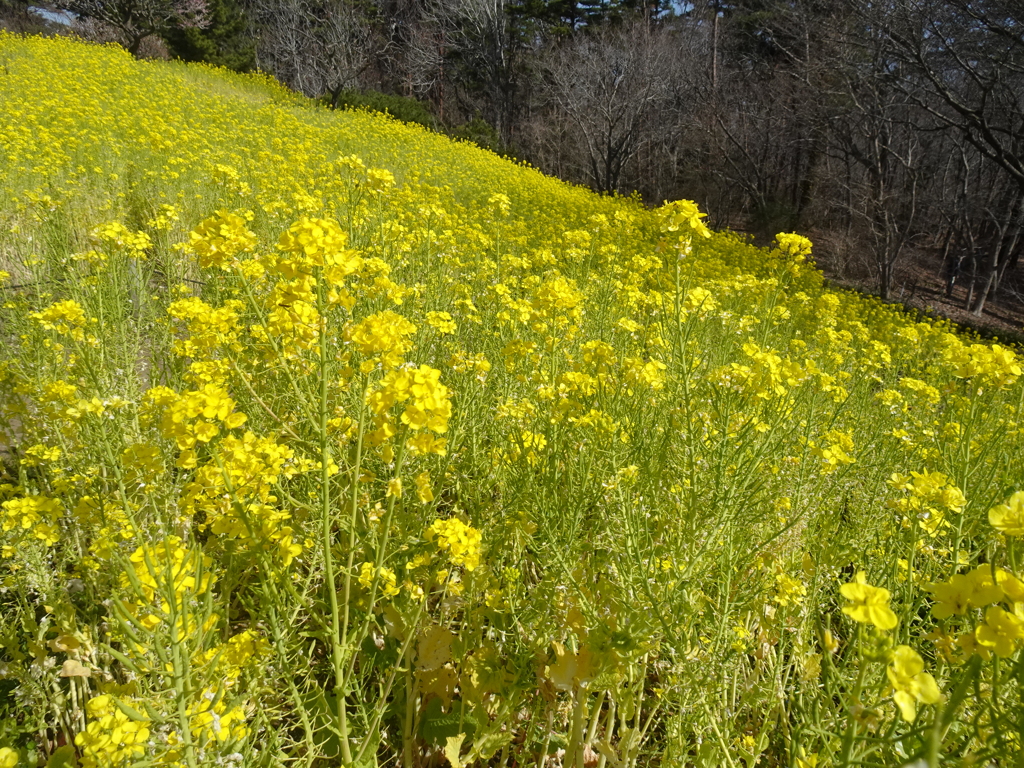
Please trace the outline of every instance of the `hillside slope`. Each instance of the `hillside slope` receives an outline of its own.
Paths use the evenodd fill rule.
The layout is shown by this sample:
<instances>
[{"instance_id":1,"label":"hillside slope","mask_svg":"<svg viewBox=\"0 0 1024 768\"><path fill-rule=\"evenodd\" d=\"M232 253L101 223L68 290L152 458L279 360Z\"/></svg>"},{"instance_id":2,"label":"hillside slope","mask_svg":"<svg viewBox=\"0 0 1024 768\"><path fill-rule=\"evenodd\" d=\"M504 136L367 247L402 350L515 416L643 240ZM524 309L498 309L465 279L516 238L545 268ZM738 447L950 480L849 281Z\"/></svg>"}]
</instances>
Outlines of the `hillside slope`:
<instances>
[{"instance_id":1,"label":"hillside slope","mask_svg":"<svg viewBox=\"0 0 1024 768\"><path fill-rule=\"evenodd\" d=\"M1002 759L1014 752L1024 607L1016 538L1024 532L1021 363L1011 350L956 334L943 322L916 322L892 306L825 286L805 238L782 233L770 252L706 229L694 204L682 200L649 212L633 201L596 196L470 146L375 115L324 110L266 80L170 63L137 62L115 48L0 35L0 539L1 766L75 752L82 765L505 765L893 765L948 756Z\"/></svg>"}]
</instances>

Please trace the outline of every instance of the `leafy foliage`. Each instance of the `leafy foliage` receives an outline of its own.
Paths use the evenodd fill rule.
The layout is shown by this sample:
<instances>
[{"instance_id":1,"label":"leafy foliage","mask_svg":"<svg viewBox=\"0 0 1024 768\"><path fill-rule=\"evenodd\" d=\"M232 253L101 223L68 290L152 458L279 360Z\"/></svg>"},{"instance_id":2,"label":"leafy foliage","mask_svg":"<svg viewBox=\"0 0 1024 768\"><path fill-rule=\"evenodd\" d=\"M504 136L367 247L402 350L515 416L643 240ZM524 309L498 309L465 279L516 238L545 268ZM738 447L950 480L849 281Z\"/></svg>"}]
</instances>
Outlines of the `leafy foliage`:
<instances>
[{"instance_id":1,"label":"leafy foliage","mask_svg":"<svg viewBox=\"0 0 1024 768\"><path fill-rule=\"evenodd\" d=\"M205 27L170 28L162 34L172 56L191 62L203 62L241 72L251 71L255 66L255 45L250 35L242 8L233 0L207 0L207 23Z\"/></svg>"},{"instance_id":2,"label":"leafy foliage","mask_svg":"<svg viewBox=\"0 0 1024 768\"><path fill-rule=\"evenodd\" d=\"M340 108L364 109L389 115L403 122L417 124L433 130L438 124L428 104L417 99L391 95L372 90L360 91L346 90L340 92L334 106Z\"/></svg>"}]
</instances>

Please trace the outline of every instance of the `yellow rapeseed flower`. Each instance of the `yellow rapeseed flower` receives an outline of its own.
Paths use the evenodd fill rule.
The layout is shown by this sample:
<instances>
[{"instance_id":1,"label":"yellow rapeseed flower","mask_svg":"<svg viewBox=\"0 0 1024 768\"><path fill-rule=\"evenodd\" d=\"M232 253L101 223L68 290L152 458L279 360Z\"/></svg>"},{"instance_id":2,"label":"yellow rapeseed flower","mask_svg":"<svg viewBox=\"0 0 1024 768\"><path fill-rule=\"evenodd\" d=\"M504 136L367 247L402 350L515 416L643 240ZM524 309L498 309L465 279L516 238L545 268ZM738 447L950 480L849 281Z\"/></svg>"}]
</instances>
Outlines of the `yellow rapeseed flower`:
<instances>
[{"instance_id":1,"label":"yellow rapeseed flower","mask_svg":"<svg viewBox=\"0 0 1024 768\"><path fill-rule=\"evenodd\" d=\"M998 530L1009 536L1024 536L1024 491L1018 491L1013 494L1004 502L991 508L988 513L988 518L991 525Z\"/></svg>"},{"instance_id":2,"label":"yellow rapeseed flower","mask_svg":"<svg viewBox=\"0 0 1024 768\"><path fill-rule=\"evenodd\" d=\"M975 635L978 644L994 653L1001 658L1007 658L1015 652L1020 640L1024 639L1024 622L1017 616L1004 610L997 606L990 606L985 613L985 622L976 628Z\"/></svg>"},{"instance_id":3,"label":"yellow rapeseed flower","mask_svg":"<svg viewBox=\"0 0 1024 768\"><path fill-rule=\"evenodd\" d=\"M887 670L887 676L894 690L893 698L899 709L904 720L911 723L915 720L917 703L934 704L940 702L941 694L933 676L924 672L924 664L920 655L909 646L899 645Z\"/></svg>"},{"instance_id":4,"label":"yellow rapeseed flower","mask_svg":"<svg viewBox=\"0 0 1024 768\"><path fill-rule=\"evenodd\" d=\"M896 615L889 607L890 592L886 589L872 586L867 583L865 571L861 571L856 574L854 581L841 586L840 591L843 596L852 601L851 605L843 606L842 611L858 622L871 624L883 630L893 629L898 623L898 619Z\"/></svg>"}]
</instances>

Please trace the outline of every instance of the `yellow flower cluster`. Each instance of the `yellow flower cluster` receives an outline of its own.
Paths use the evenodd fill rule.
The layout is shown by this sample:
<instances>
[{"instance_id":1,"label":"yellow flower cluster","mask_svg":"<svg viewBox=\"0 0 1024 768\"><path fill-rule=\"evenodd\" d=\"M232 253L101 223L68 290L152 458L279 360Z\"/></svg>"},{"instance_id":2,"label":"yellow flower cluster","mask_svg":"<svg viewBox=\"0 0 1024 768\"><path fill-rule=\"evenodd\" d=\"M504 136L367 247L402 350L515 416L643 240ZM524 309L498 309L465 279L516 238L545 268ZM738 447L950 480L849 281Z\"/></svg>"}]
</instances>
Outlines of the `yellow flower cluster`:
<instances>
[{"instance_id":1,"label":"yellow flower cluster","mask_svg":"<svg viewBox=\"0 0 1024 768\"><path fill-rule=\"evenodd\" d=\"M195 255L200 266L206 268L218 268L224 270L234 267L240 254L251 252L256 244L256 235L247 229L247 219L252 217L251 212L245 212L246 216L222 210L204 220L190 232L186 250Z\"/></svg>"},{"instance_id":2,"label":"yellow flower cluster","mask_svg":"<svg viewBox=\"0 0 1024 768\"><path fill-rule=\"evenodd\" d=\"M369 562L363 562L360 567L359 584L367 590L371 589L376 581L377 589L386 597L393 597L399 594L400 589L397 585L397 577L394 571L386 567L374 568L374 564Z\"/></svg>"},{"instance_id":3,"label":"yellow flower cluster","mask_svg":"<svg viewBox=\"0 0 1024 768\"><path fill-rule=\"evenodd\" d=\"M247 431L242 437L228 436L219 441L212 461L197 468L194 480L186 488L182 498L183 506L195 516L203 518L202 528L228 540L241 542L246 549L268 551L286 569L302 551L303 547L291 522L292 513L277 505L277 498L270 494L282 475L294 476L299 470L292 450L270 438L261 438Z\"/></svg>"},{"instance_id":4,"label":"yellow flower cluster","mask_svg":"<svg viewBox=\"0 0 1024 768\"><path fill-rule=\"evenodd\" d=\"M707 214L700 211L696 203L690 200L681 200L666 203L656 211L661 223L662 232L671 233L681 232L680 239L695 234L705 238L711 238L711 233L702 220Z\"/></svg>"},{"instance_id":5,"label":"yellow flower cluster","mask_svg":"<svg viewBox=\"0 0 1024 768\"><path fill-rule=\"evenodd\" d=\"M821 460L825 472L832 472L842 466L851 464L855 462L855 457L851 455L855 448L852 435L849 431L835 429L826 432L820 445L812 441L808 444L812 454Z\"/></svg>"},{"instance_id":6,"label":"yellow flower cluster","mask_svg":"<svg viewBox=\"0 0 1024 768\"><path fill-rule=\"evenodd\" d=\"M920 655L909 646L899 645L894 651L892 660L886 671L889 680L894 690L893 699L898 706L904 721L913 722L916 718L917 703L936 704L941 701L941 693L932 674L924 672L924 662Z\"/></svg>"},{"instance_id":7,"label":"yellow flower cluster","mask_svg":"<svg viewBox=\"0 0 1024 768\"><path fill-rule=\"evenodd\" d=\"M199 443L208 443L219 434L221 425L227 429L234 429L242 426L246 421L246 415L234 410L235 402L223 388L215 384L208 384L200 389L179 395L166 387L159 387L149 390L145 397L153 407L163 411L160 423L162 436L173 440L182 452L179 465L185 467L195 467L194 447Z\"/></svg>"},{"instance_id":8,"label":"yellow flower cluster","mask_svg":"<svg viewBox=\"0 0 1024 768\"><path fill-rule=\"evenodd\" d=\"M914 649L906 645L900 645L888 655L890 662L886 672L892 688L893 699L905 721L912 722L916 719L916 708L918 703L935 704L941 700L941 694L933 676L925 672L922 658ZM866 574L862 571L857 573L855 580L840 587L841 594L852 602L842 607L843 612L859 623L871 624L884 632L896 628L899 619L889 606L890 592L886 589L872 586L866 582Z\"/></svg>"},{"instance_id":9,"label":"yellow flower cluster","mask_svg":"<svg viewBox=\"0 0 1024 768\"><path fill-rule=\"evenodd\" d=\"M204 657L198 660L200 664L216 663L216 674L228 684L233 683L253 662L257 662L271 652L267 640L252 630L246 630L233 636L223 643L207 651Z\"/></svg>"},{"instance_id":10,"label":"yellow flower cluster","mask_svg":"<svg viewBox=\"0 0 1024 768\"><path fill-rule=\"evenodd\" d=\"M20 535L26 535L51 547L59 541L60 533L58 522L63 512L63 506L60 500L46 496L39 495L11 499L0 504L2 515L0 529L5 533L13 531ZM13 555L13 550L4 549L5 556Z\"/></svg>"},{"instance_id":11,"label":"yellow flower cluster","mask_svg":"<svg viewBox=\"0 0 1024 768\"><path fill-rule=\"evenodd\" d=\"M136 531L128 511L124 508L122 500L113 496L99 494L82 496L72 511L76 522L84 530L90 530L95 532L88 544L89 555L82 558L82 566L87 569L97 571L110 561L118 552L122 542L130 541L135 535Z\"/></svg>"},{"instance_id":12,"label":"yellow flower cluster","mask_svg":"<svg viewBox=\"0 0 1024 768\"><path fill-rule=\"evenodd\" d=\"M957 337L948 333L943 339L943 347L942 354L945 362L951 369L956 378L973 380L981 384L989 384L999 387L1007 387L1016 382L1024 370L1016 354L1010 349L1001 345L965 344Z\"/></svg>"},{"instance_id":13,"label":"yellow flower cluster","mask_svg":"<svg viewBox=\"0 0 1024 768\"><path fill-rule=\"evenodd\" d=\"M356 251L347 248L347 238L336 222L325 219L314 219L303 217L294 223L280 237L278 248L287 256L275 262L275 269L288 279L293 279L302 275L312 275L314 268L321 268L325 279L332 285L339 285L362 266L362 259Z\"/></svg>"},{"instance_id":14,"label":"yellow flower cluster","mask_svg":"<svg viewBox=\"0 0 1024 768\"><path fill-rule=\"evenodd\" d=\"M465 567L467 571L472 571L479 565L482 552L482 535L480 531L466 524L457 518L436 519L428 528L426 532L427 539L435 542L440 550L448 553L450 559L453 564Z\"/></svg>"},{"instance_id":15,"label":"yellow flower cluster","mask_svg":"<svg viewBox=\"0 0 1024 768\"><path fill-rule=\"evenodd\" d=\"M189 726L193 742L202 747L208 747L212 744L238 742L244 740L248 733L244 709L241 705L229 706L225 703L223 694L219 695L215 688L206 688L200 695L198 700L187 707L186 713L189 719ZM173 738L168 741L173 746L177 739Z\"/></svg>"},{"instance_id":16,"label":"yellow flower cluster","mask_svg":"<svg viewBox=\"0 0 1024 768\"><path fill-rule=\"evenodd\" d=\"M920 527L931 536L936 536L945 527L950 526L946 516L949 513L960 513L968 503L961 490L943 473L924 470L906 475L895 473L890 477L888 483L894 489L908 494L902 498L889 502L890 507L900 512L906 524L915 519Z\"/></svg>"},{"instance_id":17,"label":"yellow flower cluster","mask_svg":"<svg viewBox=\"0 0 1024 768\"><path fill-rule=\"evenodd\" d=\"M749 342L743 345L743 351L749 362L745 364L734 362L718 369L711 375L713 381L740 393L746 397L763 401L786 395L790 387L796 387L808 377L799 364L770 350L763 349L753 342Z\"/></svg>"},{"instance_id":18,"label":"yellow flower cluster","mask_svg":"<svg viewBox=\"0 0 1024 768\"><path fill-rule=\"evenodd\" d=\"M265 329L260 326L255 335L259 338L267 334L276 338L279 347L287 350L286 355L290 357L296 357L300 351L312 349L319 337L321 320L319 312L316 308L315 279L308 275L300 275L291 280L279 282L270 296L267 303L269 310Z\"/></svg>"},{"instance_id":19,"label":"yellow flower cluster","mask_svg":"<svg viewBox=\"0 0 1024 768\"><path fill-rule=\"evenodd\" d=\"M843 612L859 623L871 624L882 630L889 630L895 628L898 623L898 618L889 606L891 594L887 589L875 587L867 583L866 573L860 570L856 575L854 581L844 584L840 588L841 594L851 602L842 608Z\"/></svg>"},{"instance_id":20,"label":"yellow flower cluster","mask_svg":"<svg viewBox=\"0 0 1024 768\"><path fill-rule=\"evenodd\" d=\"M988 514L988 520L993 527L1005 534L1011 536L1024 536L1024 492L1018 491L1011 495L1006 501L991 508Z\"/></svg>"},{"instance_id":21,"label":"yellow flower cluster","mask_svg":"<svg viewBox=\"0 0 1024 768\"><path fill-rule=\"evenodd\" d=\"M448 312L432 311L427 313L427 323L441 334L453 334L457 332L457 326Z\"/></svg>"},{"instance_id":22,"label":"yellow flower cluster","mask_svg":"<svg viewBox=\"0 0 1024 768\"><path fill-rule=\"evenodd\" d=\"M565 326L580 319L582 312L583 295L578 289L575 282L561 275L556 275L546 280L537 287L533 294L531 306L533 312L534 330L544 332L544 321L552 321L558 326Z\"/></svg>"},{"instance_id":23,"label":"yellow flower cluster","mask_svg":"<svg viewBox=\"0 0 1024 768\"><path fill-rule=\"evenodd\" d=\"M144 628L151 630L171 616L187 633L195 629L190 619L192 599L207 592L214 582L210 569L214 562L194 548L186 546L180 537L170 536L160 543L140 546L130 555L131 571L120 576L121 586L135 592L136 601L128 608Z\"/></svg>"},{"instance_id":24,"label":"yellow flower cluster","mask_svg":"<svg viewBox=\"0 0 1024 768\"><path fill-rule=\"evenodd\" d=\"M364 365L367 371L372 370L373 362L378 362L387 371L402 364L405 354L411 349L412 343L411 337L416 333L416 326L404 317L390 310L373 314L346 329L346 339L367 361Z\"/></svg>"},{"instance_id":25,"label":"yellow flower cluster","mask_svg":"<svg viewBox=\"0 0 1024 768\"><path fill-rule=\"evenodd\" d=\"M140 715L129 717L125 710L134 711L130 704L124 707L119 706L116 697L104 694L90 699L85 705L90 721L85 729L75 737L75 743L81 751L81 768L104 768L109 765L114 768L131 763L145 755L150 734L148 718Z\"/></svg>"},{"instance_id":26,"label":"yellow flower cluster","mask_svg":"<svg viewBox=\"0 0 1024 768\"><path fill-rule=\"evenodd\" d=\"M702 317L714 311L718 305L712 293L704 287L695 287L687 291L683 303L682 307L685 312L696 312Z\"/></svg>"},{"instance_id":27,"label":"yellow flower cluster","mask_svg":"<svg viewBox=\"0 0 1024 768\"><path fill-rule=\"evenodd\" d=\"M168 315L180 322L184 323L188 336L175 342L174 350L179 356L202 360L208 358L217 348L225 347L237 352L241 350L238 341L239 328L238 323L243 304L237 300L229 300L216 309L197 297L189 297L172 302L167 309Z\"/></svg>"},{"instance_id":28,"label":"yellow flower cluster","mask_svg":"<svg viewBox=\"0 0 1024 768\"><path fill-rule=\"evenodd\" d=\"M122 251L131 258L146 259L147 251L152 248L152 240L147 233L140 231L132 231L120 222L115 221L95 227L91 233L93 238L112 252Z\"/></svg>"},{"instance_id":29,"label":"yellow flower cluster","mask_svg":"<svg viewBox=\"0 0 1024 768\"><path fill-rule=\"evenodd\" d=\"M444 454L446 442L430 433L445 434L452 411L448 388L440 382L440 371L425 365L415 368L405 367L389 371L381 380L377 388L367 396L367 404L376 417L374 423L376 428L369 438L373 444L379 445L397 434L397 426L389 416L389 412L398 404L404 404L400 422L416 433L406 440L406 444L414 454Z\"/></svg>"},{"instance_id":30,"label":"yellow flower cluster","mask_svg":"<svg viewBox=\"0 0 1024 768\"><path fill-rule=\"evenodd\" d=\"M1010 657L1024 640L1024 621L1019 617L1024 611L1024 583L1008 570L984 565L973 569L965 574L955 574L948 581L928 584L924 587L935 596L932 612L936 618L965 617L967 620L964 633L957 639L957 643L966 654L978 653L987 659L991 653L1002 658ZM973 614L985 608L982 620L975 616L976 624L970 620ZM1000 602L1006 602L1006 608L999 606Z\"/></svg>"},{"instance_id":31,"label":"yellow flower cluster","mask_svg":"<svg viewBox=\"0 0 1024 768\"><path fill-rule=\"evenodd\" d=\"M39 322L44 329L67 335L77 341L83 341L85 337L83 329L88 319L82 306L76 300L66 300L64 301L56 302L40 312L31 313L31 317Z\"/></svg>"},{"instance_id":32,"label":"yellow flower cluster","mask_svg":"<svg viewBox=\"0 0 1024 768\"><path fill-rule=\"evenodd\" d=\"M812 248L812 244L809 239L801 235L794 233L780 233L775 236L778 253L795 262L803 262L810 256Z\"/></svg>"}]
</instances>

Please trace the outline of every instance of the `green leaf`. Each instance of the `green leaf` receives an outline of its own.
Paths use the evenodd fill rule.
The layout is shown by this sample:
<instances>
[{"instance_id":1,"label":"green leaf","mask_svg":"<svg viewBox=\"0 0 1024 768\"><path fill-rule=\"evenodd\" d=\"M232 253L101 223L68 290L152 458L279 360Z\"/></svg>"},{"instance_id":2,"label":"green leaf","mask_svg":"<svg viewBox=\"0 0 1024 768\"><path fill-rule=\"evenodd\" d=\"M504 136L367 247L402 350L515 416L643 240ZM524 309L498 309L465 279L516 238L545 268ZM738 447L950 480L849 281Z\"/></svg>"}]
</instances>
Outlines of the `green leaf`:
<instances>
[{"instance_id":1,"label":"green leaf","mask_svg":"<svg viewBox=\"0 0 1024 768\"><path fill-rule=\"evenodd\" d=\"M353 768L379 768L379 763L376 754L371 752L372 753L358 760L354 761Z\"/></svg>"},{"instance_id":2,"label":"green leaf","mask_svg":"<svg viewBox=\"0 0 1024 768\"><path fill-rule=\"evenodd\" d=\"M461 701L453 700L450 713L445 713L440 699L432 698L427 704L424 710L421 723L421 734L424 740L434 746L443 747L449 738L458 736L461 732L465 734L467 738L471 738L477 729L477 721L468 710L460 719Z\"/></svg>"},{"instance_id":3,"label":"green leaf","mask_svg":"<svg viewBox=\"0 0 1024 768\"><path fill-rule=\"evenodd\" d=\"M140 676L144 675L144 674L135 662L135 661L119 651L107 645L102 646L104 651L110 654L113 658L121 663L128 670Z\"/></svg>"},{"instance_id":4,"label":"green leaf","mask_svg":"<svg viewBox=\"0 0 1024 768\"><path fill-rule=\"evenodd\" d=\"M369 635L362 640L361 649L368 661L374 666L389 669L397 664L399 647L396 641L391 637L384 638L383 648L378 648L373 635Z\"/></svg>"},{"instance_id":5,"label":"green leaf","mask_svg":"<svg viewBox=\"0 0 1024 768\"><path fill-rule=\"evenodd\" d=\"M78 764L74 747L70 745L64 745L52 753L46 764L46 768L77 768Z\"/></svg>"},{"instance_id":6,"label":"green leaf","mask_svg":"<svg viewBox=\"0 0 1024 768\"><path fill-rule=\"evenodd\" d=\"M313 722L316 730L317 743L324 757L333 759L341 756L341 741L335 725L336 721L335 717L337 697L320 688L315 688L301 693L303 707Z\"/></svg>"},{"instance_id":7,"label":"green leaf","mask_svg":"<svg viewBox=\"0 0 1024 768\"><path fill-rule=\"evenodd\" d=\"M568 741L562 734L556 733L551 733L547 741L547 755L552 755L558 752L559 749L566 749L568 745ZM534 752L540 752L544 747L544 738L533 742L531 746Z\"/></svg>"},{"instance_id":8,"label":"green leaf","mask_svg":"<svg viewBox=\"0 0 1024 768\"><path fill-rule=\"evenodd\" d=\"M145 645L135 629L146 632L145 628L131 614L122 601L115 599L112 604L114 617L117 622L119 627L124 634L137 645Z\"/></svg>"},{"instance_id":9,"label":"green leaf","mask_svg":"<svg viewBox=\"0 0 1024 768\"><path fill-rule=\"evenodd\" d=\"M474 741L470 755L472 760L467 761L479 760L488 761L500 750L510 743L513 735L513 730L495 730L483 734Z\"/></svg>"}]
</instances>

